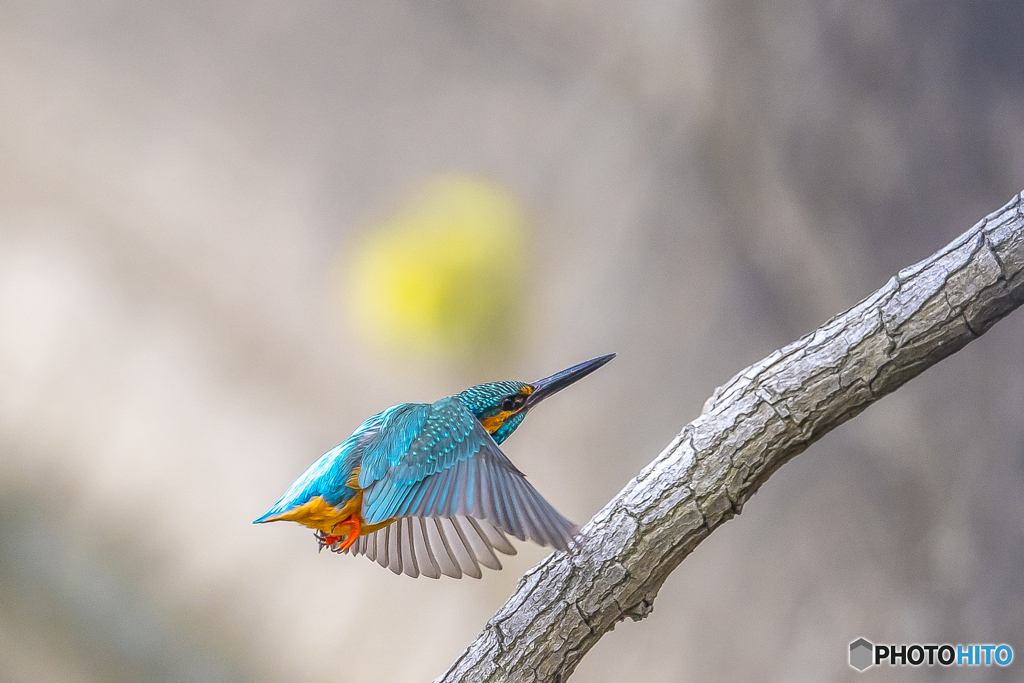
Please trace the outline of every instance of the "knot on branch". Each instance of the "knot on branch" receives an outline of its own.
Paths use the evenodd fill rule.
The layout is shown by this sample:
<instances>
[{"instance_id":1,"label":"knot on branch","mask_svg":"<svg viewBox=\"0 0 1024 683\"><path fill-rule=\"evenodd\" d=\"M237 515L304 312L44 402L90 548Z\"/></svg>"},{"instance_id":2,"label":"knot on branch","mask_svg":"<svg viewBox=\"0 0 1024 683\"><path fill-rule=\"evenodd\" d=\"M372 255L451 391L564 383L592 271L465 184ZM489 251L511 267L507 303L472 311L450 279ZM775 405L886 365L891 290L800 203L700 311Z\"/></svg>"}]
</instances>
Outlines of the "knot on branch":
<instances>
[{"instance_id":1,"label":"knot on branch","mask_svg":"<svg viewBox=\"0 0 1024 683\"><path fill-rule=\"evenodd\" d=\"M634 621L639 621L650 615L653 611L653 601L649 601L644 599L634 605L623 610L622 615L622 619L629 618Z\"/></svg>"}]
</instances>

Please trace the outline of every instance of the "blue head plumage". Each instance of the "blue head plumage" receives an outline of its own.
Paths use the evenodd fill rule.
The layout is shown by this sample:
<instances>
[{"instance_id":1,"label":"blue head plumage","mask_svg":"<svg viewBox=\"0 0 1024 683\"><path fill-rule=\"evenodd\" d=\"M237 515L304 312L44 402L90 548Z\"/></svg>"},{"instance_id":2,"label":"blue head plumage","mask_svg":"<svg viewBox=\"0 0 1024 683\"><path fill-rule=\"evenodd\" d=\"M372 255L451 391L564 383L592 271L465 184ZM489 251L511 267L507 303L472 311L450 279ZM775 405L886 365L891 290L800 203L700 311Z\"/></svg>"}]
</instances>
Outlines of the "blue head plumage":
<instances>
[{"instance_id":1,"label":"blue head plumage","mask_svg":"<svg viewBox=\"0 0 1024 683\"><path fill-rule=\"evenodd\" d=\"M500 444L515 430L525 417L527 411L526 404L528 397L533 391L532 386L523 382L511 381L503 381L478 385L457 394L458 398L476 417L490 434L496 443Z\"/></svg>"},{"instance_id":2,"label":"blue head plumage","mask_svg":"<svg viewBox=\"0 0 1024 683\"><path fill-rule=\"evenodd\" d=\"M496 443L500 444L512 434L525 417L529 410L541 401L589 374L611 360L615 354L610 354L577 365L532 383L513 381L494 382L478 385L457 394L457 398L472 412L490 434Z\"/></svg>"}]
</instances>

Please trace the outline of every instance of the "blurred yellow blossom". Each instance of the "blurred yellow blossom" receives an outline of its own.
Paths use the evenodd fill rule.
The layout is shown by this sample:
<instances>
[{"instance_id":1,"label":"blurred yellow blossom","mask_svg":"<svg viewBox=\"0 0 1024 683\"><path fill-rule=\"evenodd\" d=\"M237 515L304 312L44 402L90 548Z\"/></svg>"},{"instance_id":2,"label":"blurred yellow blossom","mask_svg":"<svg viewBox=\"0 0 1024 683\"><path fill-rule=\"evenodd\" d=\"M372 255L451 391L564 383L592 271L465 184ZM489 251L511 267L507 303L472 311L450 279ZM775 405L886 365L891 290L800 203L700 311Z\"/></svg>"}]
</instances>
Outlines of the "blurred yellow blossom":
<instances>
[{"instance_id":1,"label":"blurred yellow blossom","mask_svg":"<svg viewBox=\"0 0 1024 683\"><path fill-rule=\"evenodd\" d=\"M347 258L344 286L351 322L369 340L403 355L476 355L505 346L516 329L521 300L526 291L524 254L526 233L524 213L512 195L496 184L468 176L450 176L433 180L421 189L396 215L369 230L357 241Z\"/></svg>"}]
</instances>

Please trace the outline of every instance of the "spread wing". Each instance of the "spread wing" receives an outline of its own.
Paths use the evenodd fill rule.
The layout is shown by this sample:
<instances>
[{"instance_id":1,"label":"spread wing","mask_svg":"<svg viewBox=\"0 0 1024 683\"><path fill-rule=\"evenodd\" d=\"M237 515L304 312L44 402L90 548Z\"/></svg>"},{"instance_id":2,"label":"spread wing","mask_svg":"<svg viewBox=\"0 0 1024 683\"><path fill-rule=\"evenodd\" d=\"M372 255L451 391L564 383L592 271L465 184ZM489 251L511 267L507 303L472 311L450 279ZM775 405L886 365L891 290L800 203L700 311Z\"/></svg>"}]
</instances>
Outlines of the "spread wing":
<instances>
[{"instance_id":1,"label":"spread wing","mask_svg":"<svg viewBox=\"0 0 1024 683\"><path fill-rule=\"evenodd\" d=\"M376 437L380 444L371 443L365 450L358 483L364 494L362 513L366 524L377 524L393 518L468 518L523 540L528 538L540 544L564 550L577 532L576 526L560 514L541 496L503 453L480 423L458 398L450 397L431 404L406 404L408 411L388 417L402 422L403 430L394 430L383 424ZM459 529L469 536L472 523L460 523L441 536L450 542ZM417 521L413 519L391 534L416 532ZM386 532L396 522L367 537ZM415 549L415 539L410 535L409 548ZM432 541L423 548L437 549ZM477 535L489 538L485 529ZM493 540L490 547L502 549ZM383 548L378 537L377 548Z\"/></svg>"}]
</instances>

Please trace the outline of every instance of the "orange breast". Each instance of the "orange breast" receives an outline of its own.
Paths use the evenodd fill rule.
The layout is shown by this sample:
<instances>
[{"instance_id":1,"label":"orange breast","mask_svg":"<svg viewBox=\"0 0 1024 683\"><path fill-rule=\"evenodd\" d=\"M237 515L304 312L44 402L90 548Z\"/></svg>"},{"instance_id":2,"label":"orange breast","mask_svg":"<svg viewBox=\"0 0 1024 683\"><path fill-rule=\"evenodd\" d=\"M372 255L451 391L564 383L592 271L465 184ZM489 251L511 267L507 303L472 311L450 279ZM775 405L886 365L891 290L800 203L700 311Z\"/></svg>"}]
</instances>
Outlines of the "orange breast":
<instances>
[{"instance_id":1,"label":"orange breast","mask_svg":"<svg viewBox=\"0 0 1024 683\"><path fill-rule=\"evenodd\" d=\"M341 506L331 506L320 496L315 496L305 503L266 521L293 521L313 529L317 529L329 535L336 535L345 536L352 530L348 520L354 516L360 521L362 534L371 533L392 523L395 519L390 519L380 523L371 525L365 525L361 513L363 492L359 490L353 499Z\"/></svg>"},{"instance_id":2,"label":"orange breast","mask_svg":"<svg viewBox=\"0 0 1024 683\"><path fill-rule=\"evenodd\" d=\"M513 413L512 411L503 411L495 415L484 418L481 422L482 426L491 434L497 431L502 425Z\"/></svg>"},{"instance_id":3,"label":"orange breast","mask_svg":"<svg viewBox=\"0 0 1024 683\"><path fill-rule=\"evenodd\" d=\"M320 496L315 496L305 503L267 521L293 521L314 529L318 529L328 534L336 533L341 530L334 530L340 523L352 516L360 514L362 499L362 493L360 490L355 497L341 506L331 506Z\"/></svg>"}]
</instances>

